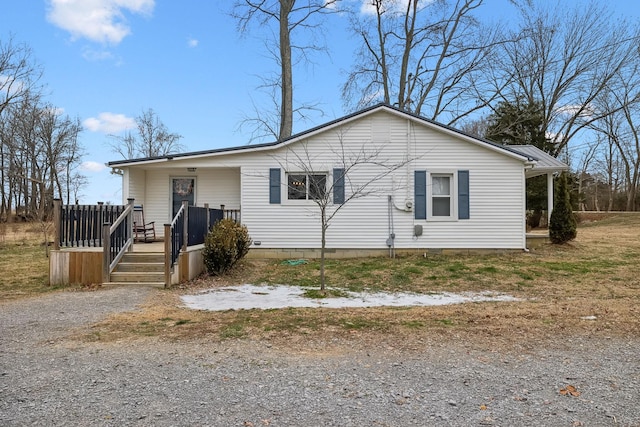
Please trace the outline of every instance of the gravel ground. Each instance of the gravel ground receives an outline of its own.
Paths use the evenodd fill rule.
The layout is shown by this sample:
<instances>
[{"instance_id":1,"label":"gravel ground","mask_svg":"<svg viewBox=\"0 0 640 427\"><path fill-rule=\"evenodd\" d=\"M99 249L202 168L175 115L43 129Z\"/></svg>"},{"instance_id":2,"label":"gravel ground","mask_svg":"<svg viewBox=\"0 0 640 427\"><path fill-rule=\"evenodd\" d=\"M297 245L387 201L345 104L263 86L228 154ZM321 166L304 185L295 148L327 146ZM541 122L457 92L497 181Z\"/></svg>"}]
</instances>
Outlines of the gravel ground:
<instances>
[{"instance_id":1,"label":"gravel ground","mask_svg":"<svg viewBox=\"0 0 640 427\"><path fill-rule=\"evenodd\" d=\"M322 343L295 352L266 342L245 341L172 343L154 339L109 343L80 342L69 338L112 312L132 310L155 291L147 288L115 288L93 292L58 293L20 301L0 303L0 426L42 425L171 426L432 426L606 426L611 425L640 426L640 341L609 338L575 338L522 354L484 349L461 341L429 342L407 353L386 347L372 348ZM571 384L581 395L562 395L559 391Z\"/></svg>"}]
</instances>

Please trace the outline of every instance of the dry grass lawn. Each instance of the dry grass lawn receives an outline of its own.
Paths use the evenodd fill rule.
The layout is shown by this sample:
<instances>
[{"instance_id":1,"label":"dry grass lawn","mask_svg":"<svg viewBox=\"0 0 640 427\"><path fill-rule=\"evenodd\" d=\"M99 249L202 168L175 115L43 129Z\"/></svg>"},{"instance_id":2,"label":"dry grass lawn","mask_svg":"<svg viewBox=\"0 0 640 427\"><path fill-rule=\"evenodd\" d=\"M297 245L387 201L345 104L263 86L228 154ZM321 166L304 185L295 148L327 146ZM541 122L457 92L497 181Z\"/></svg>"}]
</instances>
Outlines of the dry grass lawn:
<instances>
[{"instance_id":1,"label":"dry grass lawn","mask_svg":"<svg viewBox=\"0 0 640 427\"><path fill-rule=\"evenodd\" d=\"M436 307L389 308L246 310L219 312L195 311L180 307L179 295L205 288L247 283L262 283L316 286L318 281L318 262L297 266L283 265L276 261L246 261L228 277L199 279L182 288L159 292L142 311L116 315L97 325L81 339L104 341L135 339L148 336L169 340L200 340L215 341L237 339L266 341L281 348L380 346L399 348L419 348L442 339L471 343L490 349L519 351L552 342L570 345L571 337L578 335L600 338L639 337L640 330L640 215L613 216L580 225L576 241L566 245L548 245L533 252L485 255L468 255L340 260L330 261L327 267L329 285L351 290L435 292L490 291L504 292L524 299L520 302L478 303ZM585 320L589 316L595 316L595 320Z\"/></svg>"},{"instance_id":2,"label":"dry grass lawn","mask_svg":"<svg viewBox=\"0 0 640 427\"><path fill-rule=\"evenodd\" d=\"M45 228L49 232L52 225L37 223L0 223L0 300L10 300L56 290L48 285L48 261L44 235Z\"/></svg>"}]
</instances>

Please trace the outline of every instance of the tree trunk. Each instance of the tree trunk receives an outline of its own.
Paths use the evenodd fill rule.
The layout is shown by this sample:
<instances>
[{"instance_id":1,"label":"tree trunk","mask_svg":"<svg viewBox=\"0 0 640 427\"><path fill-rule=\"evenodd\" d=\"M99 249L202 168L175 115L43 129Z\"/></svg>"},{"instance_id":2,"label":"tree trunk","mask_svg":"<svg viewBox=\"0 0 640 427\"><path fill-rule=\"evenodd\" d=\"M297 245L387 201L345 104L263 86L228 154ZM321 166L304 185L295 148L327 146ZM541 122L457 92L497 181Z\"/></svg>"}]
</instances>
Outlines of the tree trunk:
<instances>
[{"instance_id":1,"label":"tree trunk","mask_svg":"<svg viewBox=\"0 0 640 427\"><path fill-rule=\"evenodd\" d=\"M326 211L324 207L321 210L321 248L320 271L320 277L321 285L320 287L321 291L325 291L325 258L326 236L327 222L326 215Z\"/></svg>"},{"instance_id":2,"label":"tree trunk","mask_svg":"<svg viewBox=\"0 0 640 427\"><path fill-rule=\"evenodd\" d=\"M293 105L292 92L293 92L292 71L291 45L289 23L289 15L295 2L294 0L281 0L279 26L279 33L282 83L281 84L280 127L278 140L282 140L291 136L293 123Z\"/></svg>"}]
</instances>

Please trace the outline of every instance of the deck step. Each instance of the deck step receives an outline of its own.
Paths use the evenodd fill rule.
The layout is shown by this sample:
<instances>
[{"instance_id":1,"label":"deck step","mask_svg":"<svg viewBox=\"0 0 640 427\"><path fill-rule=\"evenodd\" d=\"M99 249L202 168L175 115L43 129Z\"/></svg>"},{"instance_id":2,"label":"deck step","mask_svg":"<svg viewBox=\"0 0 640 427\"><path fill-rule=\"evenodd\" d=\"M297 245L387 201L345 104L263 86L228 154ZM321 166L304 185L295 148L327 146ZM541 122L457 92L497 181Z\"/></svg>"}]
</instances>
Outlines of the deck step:
<instances>
[{"instance_id":1,"label":"deck step","mask_svg":"<svg viewBox=\"0 0 640 427\"><path fill-rule=\"evenodd\" d=\"M124 282L113 281L109 282L103 283L103 286L148 286L155 287L164 288L165 285L164 282Z\"/></svg>"},{"instance_id":2,"label":"deck step","mask_svg":"<svg viewBox=\"0 0 640 427\"><path fill-rule=\"evenodd\" d=\"M123 255L121 260L110 275L110 280L109 284L121 284L132 285L136 284L160 286L164 287L164 254L156 252L128 252Z\"/></svg>"},{"instance_id":3,"label":"deck step","mask_svg":"<svg viewBox=\"0 0 640 427\"><path fill-rule=\"evenodd\" d=\"M132 263L164 263L164 254L155 252L128 252L123 255L121 262Z\"/></svg>"},{"instance_id":4,"label":"deck step","mask_svg":"<svg viewBox=\"0 0 640 427\"><path fill-rule=\"evenodd\" d=\"M138 272L127 272L113 271L110 278L112 282L132 282L137 283L158 282L162 282L164 279L164 272L150 272L146 271Z\"/></svg>"},{"instance_id":5,"label":"deck step","mask_svg":"<svg viewBox=\"0 0 640 427\"><path fill-rule=\"evenodd\" d=\"M117 266L115 271L120 272L143 272L164 273L164 263L160 262L133 262L129 261L127 262L120 262Z\"/></svg>"}]
</instances>

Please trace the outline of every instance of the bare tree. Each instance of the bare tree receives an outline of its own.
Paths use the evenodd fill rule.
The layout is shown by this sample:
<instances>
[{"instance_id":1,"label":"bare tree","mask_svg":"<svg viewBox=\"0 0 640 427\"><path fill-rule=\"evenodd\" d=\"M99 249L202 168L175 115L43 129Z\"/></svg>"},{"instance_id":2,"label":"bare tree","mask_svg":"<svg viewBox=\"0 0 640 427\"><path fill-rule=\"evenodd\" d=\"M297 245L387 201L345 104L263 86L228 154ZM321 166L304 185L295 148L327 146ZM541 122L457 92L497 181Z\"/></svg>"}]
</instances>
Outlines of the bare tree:
<instances>
[{"instance_id":1,"label":"bare tree","mask_svg":"<svg viewBox=\"0 0 640 427\"><path fill-rule=\"evenodd\" d=\"M408 156L400 160L384 157L383 146L375 146L369 143L353 147L345 143L345 132L338 132L336 144L327 144L324 152L330 152L340 167L334 168L331 176L327 175L326 168L308 148L307 143L296 144L295 148L289 148L283 155L276 158L284 170L294 170L300 173L287 182L287 190L295 194L300 194L313 201L316 205L321 231L320 262L320 290L325 291L325 260L327 232L334 219L345 206L355 200L395 190L392 183L385 180L389 176L412 161Z\"/></svg>"},{"instance_id":2,"label":"bare tree","mask_svg":"<svg viewBox=\"0 0 640 427\"><path fill-rule=\"evenodd\" d=\"M638 134L640 130L640 87L640 81L626 73L617 75L618 84L613 85L614 89L602 93L597 100L597 106L600 111L607 114L598 121L593 123L591 127L603 135L610 143L611 148L615 147L624 171L626 196L626 211L632 211L636 209L636 200L640 183L640 138ZM640 75L640 62L637 71Z\"/></svg>"},{"instance_id":3,"label":"bare tree","mask_svg":"<svg viewBox=\"0 0 640 427\"><path fill-rule=\"evenodd\" d=\"M89 183L88 178L84 175L76 171L73 175L67 175L67 183L69 190L68 194L70 194L76 203L80 198L82 189Z\"/></svg>"},{"instance_id":4,"label":"bare tree","mask_svg":"<svg viewBox=\"0 0 640 427\"><path fill-rule=\"evenodd\" d=\"M271 79L263 80L263 86L281 92L277 104L278 112L277 127L271 118L266 118L264 112L253 122L259 130L258 134L264 133L271 134L277 128L277 134L273 135L278 140L283 140L292 135L293 129L294 102L293 91L293 64L299 60L308 61L311 53L321 51L325 49L317 37L321 31L322 16L335 11L336 0L239 0L235 3L232 13L233 18L237 19L239 31L245 35L248 31L250 24L255 23L260 27L266 27L272 30L272 34L278 34L272 39L267 39L266 49L274 59L279 68L279 72ZM305 31L304 40L310 40L307 44L300 44L301 37L294 42L296 31ZM274 22L275 26L271 27Z\"/></svg>"},{"instance_id":5,"label":"bare tree","mask_svg":"<svg viewBox=\"0 0 640 427\"><path fill-rule=\"evenodd\" d=\"M505 100L524 98L530 103L541 103L544 116L544 132L552 137L555 145L554 155L559 154L574 136L610 112L595 109L594 103L600 94L609 88L613 89L614 77L636 62L637 54L638 29L621 20L613 20L611 13L604 7L592 2L586 5L581 3L572 10L566 11L566 5L560 3L553 9L523 9L523 20L517 33L526 35L513 44L504 44L499 66L503 68L500 79L509 83L501 92L501 97Z\"/></svg>"},{"instance_id":6,"label":"bare tree","mask_svg":"<svg viewBox=\"0 0 640 427\"><path fill-rule=\"evenodd\" d=\"M607 204L606 211L610 211L614 210L615 203L615 199L620 187L621 179L624 173L617 149L613 141L609 138L602 138L604 141L599 144L600 148L600 155L596 158L595 167L596 173L602 174L605 178L607 191Z\"/></svg>"},{"instance_id":7,"label":"bare tree","mask_svg":"<svg viewBox=\"0 0 640 427\"><path fill-rule=\"evenodd\" d=\"M58 109L49 104L42 104L39 97L27 96L18 104L12 105L5 109L0 134L0 152L2 163L0 168L2 172L2 214L8 218L13 210L26 219L37 219L44 221L49 218L54 196L62 197L70 191L64 184L67 174L73 173L79 165L82 154L82 149L77 138L81 128L80 119L71 119L67 116L63 116Z\"/></svg>"},{"instance_id":8,"label":"bare tree","mask_svg":"<svg viewBox=\"0 0 640 427\"><path fill-rule=\"evenodd\" d=\"M578 186L578 195L579 199L578 204L578 209L582 211L586 211L586 199L583 188L585 180L588 176L588 172L590 169L591 164L594 160L597 154L599 142L597 139L596 141L588 143L584 150L580 150L580 157L578 162L579 168L577 172ZM594 203L596 210L599 210L597 206L597 193Z\"/></svg>"},{"instance_id":9,"label":"bare tree","mask_svg":"<svg viewBox=\"0 0 640 427\"><path fill-rule=\"evenodd\" d=\"M19 198L14 191L20 180L23 170L14 170L18 167L15 163L16 155L13 150L15 145L13 141L16 131L10 120L17 118L8 110L23 102L27 98L34 98L40 91L38 84L42 72L31 58L31 50L26 44L18 43L11 36L6 40L0 40L0 184L0 216L9 219L13 208L18 202Z\"/></svg>"},{"instance_id":10,"label":"bare tree","mask_svg":"<svg viewBox=\"0 0 640 427\"><path fill-rule=\"evenodd\" d=\"M113 151L119 154L125 159L156 157L179 152L185 148L178 141L183 137L179 134L170 132L164 123L162 123L152 108L148 108L135 118L137 135L135 135L131 132L127 132L123 135L109 135L114 141L111 145Z\"/></svg>"},{"instance_id":11,"label":"bare tree","mask_svg":"<svg viewBox=\"0 0 640 427\"><path fill-rule=\"evenodd\" d=\"M6 41L0 40L0 117L7 106L18 103L30 93L39 93L38 82L41 76L41 71L31 58L31 49L25 44L18 43L11 37Z\"/></svg>"},{"instance_id":12,"label":"bare tree","mask_svg":"<svg viewBox=\"0 0 640 427\"><path fill-rule=\"evenodd\" d=\"M347 107L357 109L380 102L391 104L405 110L450 124L454 123L485 107L495 99L497 91L487 87L492 81L486 78L489 74L488 66L498 46L507 42L498 27L482 25L475 17L477 10L483 6L483 0L439 0L428 2L413 0L402 2L391 0L372 0L368 13L354 12L352 24L353 31L362 39L362 46L356 57L356 62L343 88L343 98Z\"/></svg>"}]
</instances>

